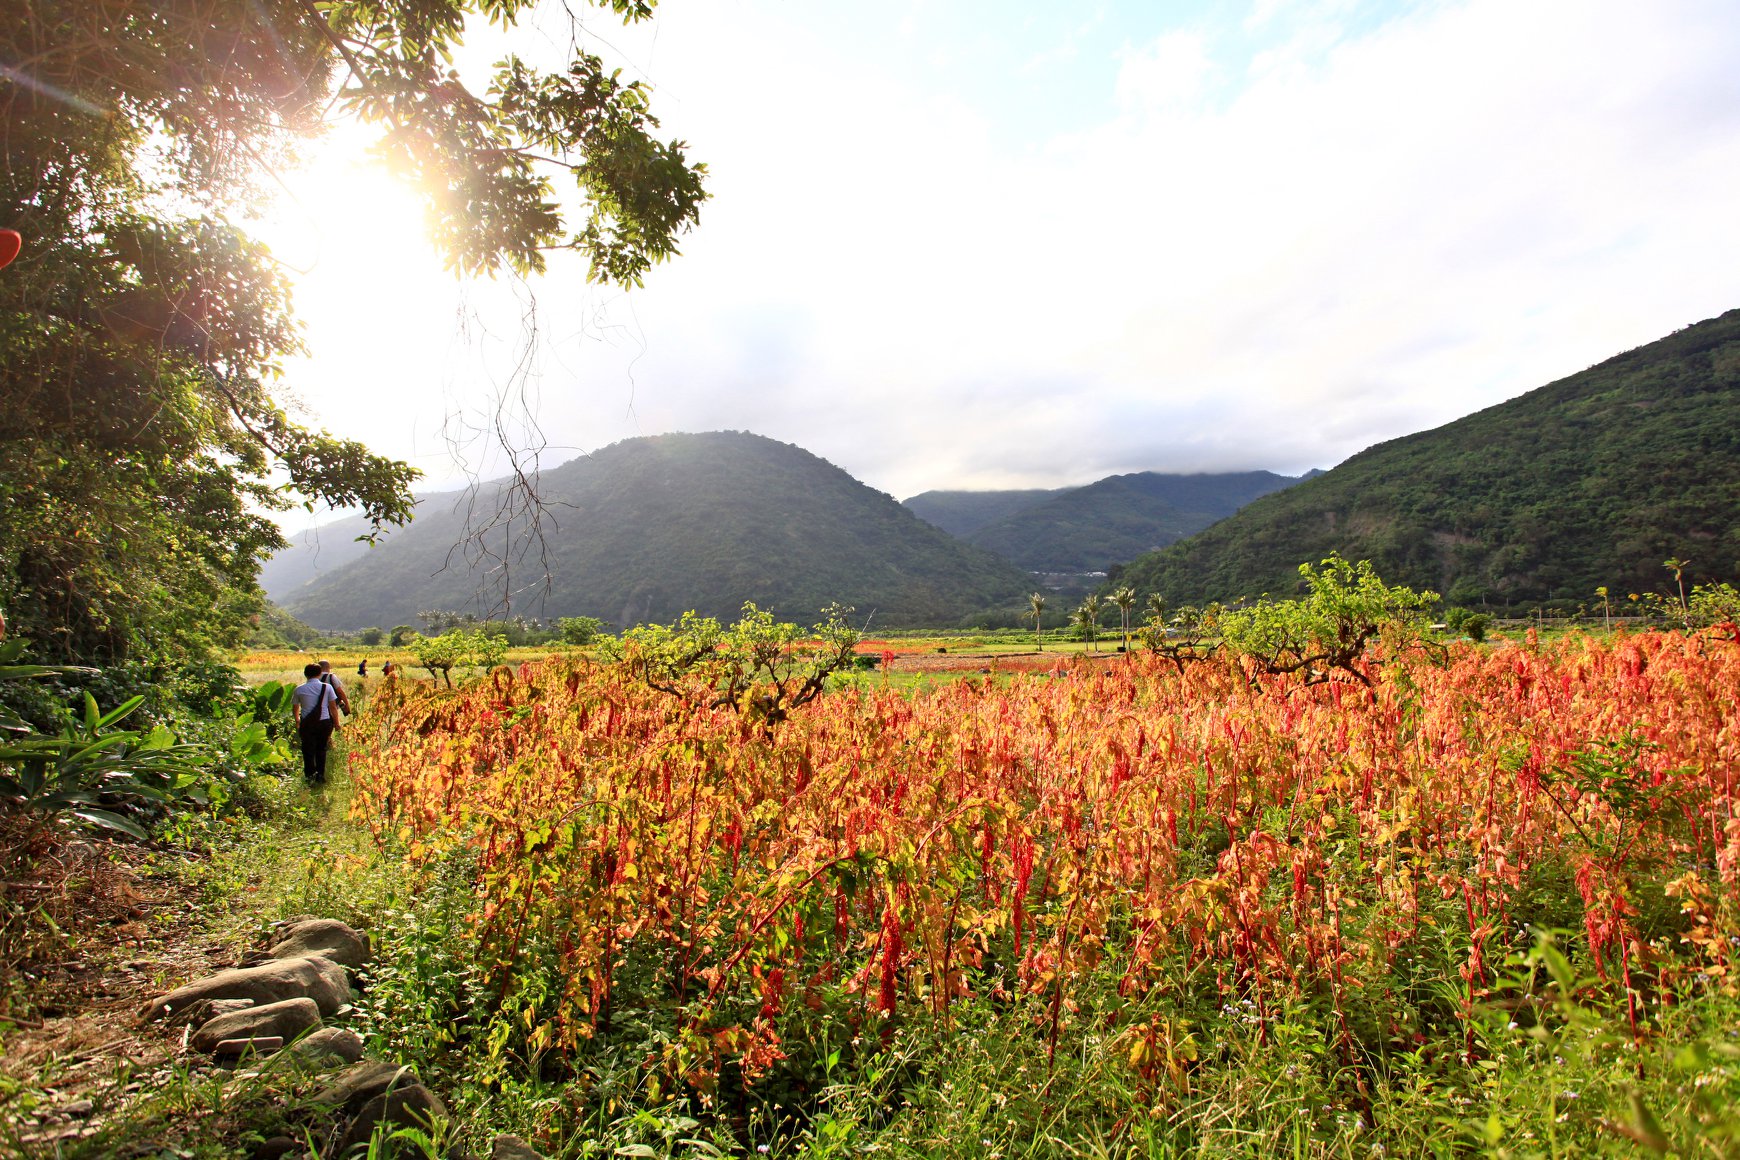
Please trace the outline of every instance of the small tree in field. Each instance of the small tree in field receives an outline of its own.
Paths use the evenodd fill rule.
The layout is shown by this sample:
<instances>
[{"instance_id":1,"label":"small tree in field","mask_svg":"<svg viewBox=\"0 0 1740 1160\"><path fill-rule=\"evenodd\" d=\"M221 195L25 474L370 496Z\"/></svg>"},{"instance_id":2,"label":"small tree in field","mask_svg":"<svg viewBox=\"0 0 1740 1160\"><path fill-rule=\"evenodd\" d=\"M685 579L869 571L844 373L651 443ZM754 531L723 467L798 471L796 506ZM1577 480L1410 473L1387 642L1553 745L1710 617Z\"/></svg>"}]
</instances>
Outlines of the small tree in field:
<instances>
[{"instance_id":1,"label":"small tree in field","mask_svg":"<svg viewBox=\"0 0 1740 1160\"><path fill-rule=\"evenodd\" d=\"M1047 600L1046 595L1036 592L1029 596L1030 614L1035 624L1036 644L1038 651L1043 651L1042 619Z\"/></svg>"},{"instance_id":2,"label":"small tree in field","mask_svg":"<svg viewBox=\"0 0 1740 1160\"><path fill-rule=\"evenodd\" d=\"M716 619L687 612L675 626L649 625L630 630L608 645L610 655L646 685L704 708L730 707L769 735L791 712L815 700L826 688L828 678L837 671L851 668L859 635L846 620L852 609L834 605L822 610L824 619L807 633L791 623L777 622L771 614L746 601L741 618L729 628L722 628Z\"/></svg>"},{"instance_id":3,"label":"small tree in field","mask_svg":"<svg viewBox=\"0 0 1740 1160\"><path fill-rule=\"evenodd\" d=\"M602 634L605 626L603 621L594 617L562 617L559 622L561 635L564 642L571 645L584 646L595 643Z\"/></svg>"},{"instance_id":4,"label":"small tree in field","mask_svg":"<svg viewBox=\"0 0 1740 1160\"><path fill-rule=\"evenodd\" d=\"M427 670L433 679L439 677L449 688L453 687L450 673L454 668L477 667L489 669L503 663L508 646L507 637L500 635L485 635L482 631L454 629L434 637L417 636L408 644L419 665Z\"/></svg>"},{"instance_id":5,"label":"small tree in field","mask_svg":"<svg viewBox=\"0 0 1740 1160\"><path fill-rule=\"evenodd\" d=\"M1438 594L1384 585L1368 561L1351 563L1333 554L1317 569L1306 563L1298 569L1309 590L1304 598L1285 601L1260 601L1249 607L1225 612L1219 624L1225 645L1267 674L1305 672L1307 684L1329 680L1334 671L1341 671L1369 686L1371 682L1361 667L1367 645L1382 638L1393 650L1412 647L1437 648L1426 612L1438 602Z\"/></svg>"},{"instance_id":6,"label":"small tree in field","mask_svg":"<svg viewBox=\"0 0 1740 1160\"><path fill-rule=\"evenodd\" d=\"M1218 650L1219 642L1213 639L1218 630L1221 606L1212 603L1203 607L1181 606L1168 621L1166 602L1157 594L1151 594L1147 601L1148 619L1139 634L1139 639L1150 651L1168 659L1181 673L1188 662L1208 659Z\"/></svg>"}]
</instances>

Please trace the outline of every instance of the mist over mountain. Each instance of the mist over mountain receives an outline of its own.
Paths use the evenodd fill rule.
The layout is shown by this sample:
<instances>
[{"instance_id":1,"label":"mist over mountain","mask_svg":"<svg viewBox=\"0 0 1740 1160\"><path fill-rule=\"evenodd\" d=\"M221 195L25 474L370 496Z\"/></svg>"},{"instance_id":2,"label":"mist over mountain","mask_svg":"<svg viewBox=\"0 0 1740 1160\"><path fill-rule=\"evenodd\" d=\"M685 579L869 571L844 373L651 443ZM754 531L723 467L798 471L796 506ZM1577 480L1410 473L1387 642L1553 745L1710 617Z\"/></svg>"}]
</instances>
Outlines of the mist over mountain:
<instances>
[{"instance_id":1,"label":"mist over mountain","mask_svg":"<svg viewBox=\"0 0 1740 1160\"><path fill-rule=\"evenodd\" d=\"M1504 607L1543 602L1568 605L1591 601L1597 585L1617 593L1663 589L1671 581L1661 563L1670 556L1692 561L1686 579L1733 579L1740 570L1740 310L1734 310L1442 427L1375 445L1319 477L1262 499L1190 539L1135 560L1119 574L1117 582L1164 594L1175 603L1295 591L1298 564L1338 552L1351 559L1369 558L1388 581L1436 590L1453 604Z\"/></svg>"}]
</instances>

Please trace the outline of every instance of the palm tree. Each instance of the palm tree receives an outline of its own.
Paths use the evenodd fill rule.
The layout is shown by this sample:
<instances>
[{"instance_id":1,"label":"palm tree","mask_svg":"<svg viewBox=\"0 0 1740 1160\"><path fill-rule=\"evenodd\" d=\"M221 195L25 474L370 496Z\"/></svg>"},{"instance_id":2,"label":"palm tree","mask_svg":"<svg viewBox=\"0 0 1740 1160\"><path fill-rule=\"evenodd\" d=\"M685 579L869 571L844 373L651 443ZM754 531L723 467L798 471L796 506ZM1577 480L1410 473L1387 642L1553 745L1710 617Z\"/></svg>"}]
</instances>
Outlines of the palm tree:
<instances>
[{"instance_id":1,"label":"palm tree","mask_svg":"<svg viewBox=\"0 0 1740 1160\"><path fill-rule=\"evenodd\" d=\"M1097 594L1091 594L1085 598L1077 610L1074 618L1076 623L1083 631L1085 639L1093 645L1093 651L1097 652L1097 637L1100 615L1103 604L1102 598Z\"/></svg>"},{"instance_id":2,"label":"palm tree","mask_svg":"<svg viewBox=\"0 0 1740 1160\"><path fill-rule=\"evenodd\" d=\"M1042 634L1042 617L1047 601L1046 595L1036 592L1030 595L1030 614L1035 622L1036 642L1038 651L1043 651Z\"/></svg>"},{"instance_id":3,"label":"palm tree","mask_svg":"<svg viewBox=\"0 0 1740 1160\"><path fill-rule=\"evenodd\" d=\"M1127 656L1129 651L1130 629L1130 612L1135 603L1136 594L1133 588L1127 586L1116 589L1110 596L1111 601L1120 611L1123 648Z\"/></svg>"}]
</instances>

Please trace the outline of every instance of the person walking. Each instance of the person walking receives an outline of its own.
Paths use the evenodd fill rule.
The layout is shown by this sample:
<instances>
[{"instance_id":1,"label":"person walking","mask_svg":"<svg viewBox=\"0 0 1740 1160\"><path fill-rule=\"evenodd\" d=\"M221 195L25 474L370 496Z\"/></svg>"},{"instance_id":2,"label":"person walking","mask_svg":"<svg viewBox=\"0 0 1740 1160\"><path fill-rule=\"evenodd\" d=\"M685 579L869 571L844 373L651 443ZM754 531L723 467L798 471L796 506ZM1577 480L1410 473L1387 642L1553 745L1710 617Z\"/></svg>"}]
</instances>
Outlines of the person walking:
<instances>
[{"instance_id":1,"label":"person walking","mask_svg":"<svg viewBox=\"0 0 1740 1160\"><path fill-rule=\"evenodd\" d=\"M320 665L311 663L304 667L305 682L293 689L293 718L301 743L305 779L310 786L324 785L326 781L326 766L329 744L337 728L338 692L323 680Z\"/></svg>"},{"instance_id":2,"label":"person walking","mask_svg":"<svg viewBox=\"0 0 1740 1160\"><path fill-rule=\"evenodd\" d=\"M351 704L342 681L333 673L331 662L327 660L319 661L320 680L332 688L336 696L339 707L347 716L353 712Z\"/></svg>"}]
</instances>

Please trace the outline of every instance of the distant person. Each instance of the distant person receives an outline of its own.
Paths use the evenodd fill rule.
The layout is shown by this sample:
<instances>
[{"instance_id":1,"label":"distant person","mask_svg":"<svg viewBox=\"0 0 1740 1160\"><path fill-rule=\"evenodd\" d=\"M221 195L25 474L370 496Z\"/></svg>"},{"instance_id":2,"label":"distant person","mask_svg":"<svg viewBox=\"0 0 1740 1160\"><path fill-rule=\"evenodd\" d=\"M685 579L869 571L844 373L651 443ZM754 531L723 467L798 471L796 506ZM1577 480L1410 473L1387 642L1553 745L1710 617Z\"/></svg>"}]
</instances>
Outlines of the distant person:
<instances>
[{"instance_id":1,"label":"distant person","mask_svg":"<svg viewBox=\"0 0 1740 1160\"><path fill-rule=\"evenodd\" d=\"M367 658L363 658L359 663L357 670L357 675L367 677Z\"/></svg>"},{"instance_id":2,"label":"distant person","mask_svg":"<svg viewBox=\"0 0 1740 1160\"><path fill-rule=\"evenodd\" d=\"M390 659L383 663L382 674L383 678L389 678L393 676L396 671L396 666Z\"/></svg>"},{"instance_id":3,"label":"distant person","mask_svg":"<svg viewBox=\"0 0 1740 1160\"><path fill-rule=\"evenodd\" d=\"M322 660L318 666L320 670L319 679L333 689L340 709L347 715L352 714L352 709L345 687L338 677L333 673L330 661Z\"/></svg>"},{"instance_id":4,"label":"distant person","mask_svg":"<svg viewBox=\"0 0 1740 1160\"><path fill-rule=\"evenodd\" d=\"M312 786L324 785L326 781L326 759L331 738L337 729L338 694L332 685L323 680L320 665L311 663L304 667L305 683L293 689L293 718L301 742L305 780Z\"/></svg>"}]
</instances>

